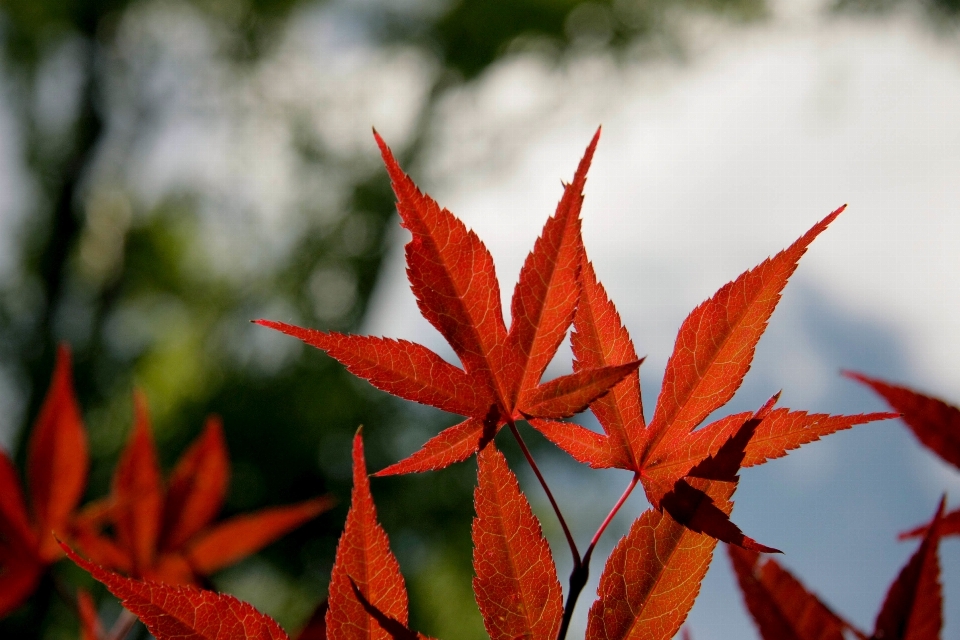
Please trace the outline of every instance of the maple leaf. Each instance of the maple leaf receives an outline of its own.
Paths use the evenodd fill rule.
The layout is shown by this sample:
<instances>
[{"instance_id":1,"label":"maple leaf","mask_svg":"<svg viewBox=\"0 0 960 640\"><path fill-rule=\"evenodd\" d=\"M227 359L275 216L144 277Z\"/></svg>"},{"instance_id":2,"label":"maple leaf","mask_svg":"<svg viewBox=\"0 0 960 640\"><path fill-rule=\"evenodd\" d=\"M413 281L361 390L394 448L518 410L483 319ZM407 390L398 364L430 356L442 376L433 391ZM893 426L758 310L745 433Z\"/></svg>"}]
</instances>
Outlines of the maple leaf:
<instances>
[{"instance_id":1,"label":"maple leaf","mask_svg":"<svg viewBox=\"0 0 960 640\"><path fill-rule=\"evenodd\" d=\"M711 560L717 541L716 529L722 526L735 544L748 547L761 547L740 532L728 519L734 505L731 498L739 483L738 471L744 458L746 447L772 405L772 401L741 422L738 432L714 454L701 461L665 500L663 512L653 508L643 513L616 546L607 561L598 586L598 598L590 608L586 640L667 639L674 637L692 607ZM690 504L679 510L668 507L672 500L689 500ZM673 517L674 511L686 515L682 521Z\"/></svg>"},{"instance_id":2,"label":"maple leaf","mask_svg":"<svg viewBox=\"0 0 960 640\"><path fill-rule=\"evenodd\" d=\"M940 525L944 516L945 497L928 527L920 546L891 585L875 622L874 638L886 640L933 640L939 637L943 622L942 613L942 592L938 554L938 547L941 536Z\"/></svg>"},{"instance_id":3,"label":"maple leaf","mask_svg":"<svg viewBox=\"0 0 960 640\"><path fill-rule=\"evenodd\" d=\"M330 583L326 619L327 634L330 640L345 639L385 639L390 637L366 611L354 592L353 584L363 591L370 604L401 624L406 625L408 600L405 585L396 559L390 550L386 534L378 522L367 475L361 435L358 430L353 443L353 488L346 523L338 545Z\"/></svg>"},{"instance_id":4,"label":"maple leaf","mask_svg":"<svg viewBox=\"0 0 960 640\"><path fill-rule=\"evenodd\" d=\"M945 515L942 520L940 526L940 532L941 536L956 535L960 535L960 509L957 509ZM899 534L897 539L904 540L923 536L927 531L928 525L924 524Z\"/></svg>"},{"instance_id":5,"label":"maple leaf","mask_svg":"<svg viewBox=\"0 0 960 640\"><path fill-rule=\"evenodd\" d=\"M510 640L520 637L536 640L554 640L557 636L563 610L561 590L551 552L537 520L502 454L491 443L478 456L478 485L475 490L474 501L477 515L472 526L474 577L473 588L490 640Z\"/></svg>"},{"instance_id":6,"label":"maple leaf","mask_svg":"<svg viewBox=\"0 0 960 640\"><path fill-rule=\"evenodd\" d=\"M265 509L252 514L242 514L218 523L213 523L224 502L229 476L229 461L220 418L209 417L202 433L183 455L172 472L168 487L164 486L151 431L146 399L141 392L134 395L134 429L115 470L110 497L87 506L76 528L77 544L96 562L136 577L160 581L175 585L196 584L200 577L209 575L244 558L332 506L333 500L327 496L292 505ZM103 534L102 529L109 523L116 535Z\"/></svg>"},{"instance_id":7,"label":"maple leaf","mask_svg":"<svg viewBox=\"0 0 960 640\"><path fill-rule=\"evenodd\" d=\"M112 572L93 562L83 559L67 546L62 544L63 549L70 559L106 586L111 593L120 599L123 606L138 617L157 640L289 640L288 636L273 619L259 612L251 605L226 594L221 594L188 586L175 586L159 582L129 578Z\"/></svg>"},{"instance_id":8,"label":"maple leaf","mask_svg":"<svg viewBox=\"0 0 960 640\"><path fill-rule=\"evenodd\" d=\"M82 421L73 386L70 351L66 345L60 345L50 386L32 430L28 450L26 477L31 499L29 511L14 465L4 452L0 450L0 617L7 615L25 601L34 590L45 568L63 556L51 533L55 531L66 537L71 531L76 509L85 489L89 465L86 431Z\"/></svg>"},{"instance_id":9,"label":"maple leaf","mask_svg":"<svg viewBox=\"0 0 960 640\"><path fill-rule=\"evenodd\" d=\"M440 433L410 457L378 472L378 476L438 469L463 460L484 447L502 426L523 418L565 418L577 413L640 365L639 360L581 370L542 385L539 381L570 327L579 297L578 276L581 262L580 213L586 176L600 134L598 130L580 163L572 182L566 186L555 214L548 219L521 271L511 303L512 322L508 333L503 318L499 285L491 256L484 243L455 216L421 192L400 167L381 137L374 132L393 186L402 223L413 235L405 250L408 277L422 315L446 338L464 368L454 366L426 347L403 340L316 331L269 320L256 320L258 324L282 331L324 351L376 387L397 396L464 416L468 419Z\"/></svg>"},{"instance_id":10,"label":"maple leaf","mask_svg":"<svg viewBox=\"0 0 960 640\"><path fill-rule=\"evenodd\" d=\"M926 395L905 387L892 384L854 372L844 372L845 376L869 386L885 400L900 416L921 443L945 461L960 469L960 409L937 398ZM960 535L960 508L944 516L941 526L941 535ZM926 530L926 524L900 534L901 539L922 536Z\"/></svg>"},{"instance_id":11,"label":"maple leaf","mask_svg":"<svg viewBox=\"0 0 960 640\"><path fill-rule=\"evenodd\" d=\"M346 523L338 544L331 577L324 625L328 640L411 640L426 637L408 629L408 596L398 562L390 550L387 535L377 520L365 463L361 433L359 429L354 438L352 451L353 467L353 488Z\"/></svg>"},{"instance_id":12,"label":"maple leaf","mask_svg":"<svg viewBox=\"0 0 960 640\"><path fill-rule=\"evenodd\" d=\"M665 372L664 381L650 425L645 424L638 372L633 372L590 405L605 433L597 433L575 424L533 418L530 424L577 460L596 468L622 468L638 474L650 503L657 508L667 508L678 522L690 521L693 506L704 499L702 493L680 484L693 468L739 432L751 413L736 414L697 429L705 418L732 398L748 371L759 340L787 282L810 243L843 211L843 206L818 223L791 246L725 285L684 320ZM636 361L635 346L585 253L580 274L581 293L571 338L575 372ZM859 424L894 416L882 413L848 416L831 416L779 409L766 412L746 446L742 467L759 464L827 434ZM722 540L737 544L738 531L717 511L703 529ZM760 545L755 550L771 550Z\"/></svg>"},{"instance_id":13,"label":"maple leaf","mask_svg":"<svg viewBox=\"0 0 960 640\"><path fill-rule=\"evenodd\" d=\"M890 406L896 411L921 443L947 462L960 470L960 409L941 400L918 392L902 386L898 386L854 372L843 372L845 376L868 386L885 399Z\"/></svg>"},{"instance_id":14,"label":"maple leaf","mask_svg":"<svg viewBox=\"0 0 960 640\"><path fill-rule=\"evenodd\" d=\"M728 552L747 606L764 639L793 640L844 640L844 631L853 627L825 605L801 583L775 561L769 560L760 565L760 553L728 545Z\"/></svg>"},{"instance_id":15,"label":"maple leaf","mask_svg":"<svg viewBox=\"0 0 960 640\"><path fill-rule=\"evenodd\" d=\"M747 606L764 640L843 640L846 630L865 640L868 636L835 613L804 587L802 583L770 558L761 563L759 553L730 546L728 551ZM942 595L937 554L944 508L943 499L934 517L927 527L923 541L891 585L876 619L872 640L934 640L938 638L942 623Z\"/></svg>"},{"instance_id":16,"label":"maple leaf","mask_svg":"<svg viewBox=\"0 0 960 640\"><path fill-rule=\"evenodd\" d=\"M598 597L589 610L586 640L668 640L674 637L693 605L710 564L717 541L714 537L698 533L677 522L667 513L649 508L635 520L628 533L615 546L602 572L597 592ZM691 484L710 498L719 509L729 513L733 505L730 500L736 488L736 483L694 479Z\"/></svg>"}]
</instances>

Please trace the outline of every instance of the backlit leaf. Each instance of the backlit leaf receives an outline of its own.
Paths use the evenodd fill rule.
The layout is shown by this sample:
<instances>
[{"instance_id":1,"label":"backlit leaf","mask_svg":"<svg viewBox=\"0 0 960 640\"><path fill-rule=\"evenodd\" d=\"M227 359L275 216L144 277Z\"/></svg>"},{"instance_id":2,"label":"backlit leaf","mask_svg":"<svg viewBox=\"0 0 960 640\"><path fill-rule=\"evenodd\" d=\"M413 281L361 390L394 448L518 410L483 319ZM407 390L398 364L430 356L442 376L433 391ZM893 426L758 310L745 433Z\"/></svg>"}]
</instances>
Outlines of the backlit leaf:
<instances>
[{"instance_id":1,"label":"backlit leaf","mask_svg":"<svg viewBox=\"0 0 960 640\"><path fill-rule=\"evenodd\" d=\"M597 279L593 266L584 253L581 274L581 296L574 322L574 331L571 335L571 345L575 358L573 367L576 371L626 363L638 360L633 343L605 289ZM644 419L638 374L631 374L612 388L610 393L594 402L591 408L610 440L610 445L627 469L636 470L646 445L647 434Z\"/></svg>"},{"instance_id":2,"label":"backlit leaf","mask_svg":"<svg viewBox=\"0 0 960 640\"><path fill-rule=\"evenodd\" d=\"M329 588L329 609L326 616L326 627L329 640L387 640L392 637L366 611L354 592L353 584L360 589L371 604L391 618L406 626L408 621L406 589L396 559L390 550L386 534L377 521L365 464L361 437L359 432L353 442L353 489L346 524L338 545Z\"/></svg>"},{"instance_id":3,"label":"backlit leaf","mask_svg":"<svg viewBox=\"0 0 960 640\"><path fill-rule=\"evenodd\" d=\"M463 422L448 428L429 440L421 449L405 459L381 470L373 475L386 476L440 469L466 459L485 446L492 439L496 427L475 418L471 418Z\"/></svg>"},{"instance_id":4,"label":"backlit leaf","mask_svg":"<svg viewBox=\"0 0 960 640\"><path fill-rule=\"evenodd\" d=\"M677 521L697 533L704 533L722 541L756 551L779 553L777 549L760 544L744 534L729 518L729 511L725 511L707 494L691 485L686 479L679 479L661 500L662 507ZM758 425L768 414L778 396L774 396L769 402L742 425L736 434L721 447L716 454L706 458L690 470L688 477L707 480L737 483L739 470L745 455L745 448L753 436Z\"/></svg>"},{"instance_id":5,"label":"backlit leaf","mask_svg":"<svg viewBox=\"0 0 960 640\"><path fill-rule=\"evenodd\" d=\"M748 609L764 640L845 640L844 630L853 628L820 601L817 596L809 592L800 582L773 560L768 559L763 561L757 552L734 546L727 546L728 552Z\"/></svg>"},{"instance_id":6,"label":"backlit leaf","mask_svg":"<svg viewBox=\"0 0 960 640\"><path fill-rule=\"evenodd\" d=\"M782 291L808 246L846 207L841 207L818 223L787 249L768 259L721 288L714 296L700 305L689 315L680 328L673 353L668 361L661 390L650 426L650 441L647 455L654 455L658 446L670 447L674 438L688 434L710 414L732 398L750 367L756 346L778 302Z\"/></svg>"},{"instance_id":7,"label":"backlit leaf","mask_svg":"<svg viewBox=\"0 0 960 640\"><path fill-rule=\"evenodd\" d=\"M50 386L33 428L28 448L27 475L34 517L41 547L40 554L49 561L61 557L60 549L50 532L55 530L64 536L71 516L85 492L89 463L86 434L74 392L69 348L60 344Z\"/></svg>"},{"instance_id":8,"label":"backlit leaf","mask_svg":"<svg viewBox=\"0 0 960 640\"><path fill-rule=\"evenodd\" d=\"M231 596L186 586L171 586L166 584L123 577L85 560L64 545L64 550L72 560L106 586L108 590L120 599L123 606L136 615L157 640L288 640L288 636L273 619L257 611L254 607Z\"/></svg>"},{"instance_id":9,"label":"backlit leaf","mask_svg":"<svg viewBox=\"0 0 960 640\"><path fill-rule=\"evenodd\" d=\"M898 417L892 413L879 413L848 415L809 414L784 408L779 408L772 411L757 427L753 436L747 445L742 467L755 466L786 455L789 451L838 431L848 429L856 425ZM661 474L672 477L681 472L684 476L695 463L716 452L739 428L750 414L743 413L728 416L695 431L655 463L650 475L656 477Z\"/></svg>"},{"instance_id":10,"label":"backlit leaf","mask_svg":"<svg viewBox=\"0 0 960 640\"><path fill-rule=\"evenodd\" d=\"M526 394L520 406L520 410L525 416L552 419L570 417L586 409L590 403L609 392L610 388L637 370L643 360L638 360L630 363L580 371L550 381L533 389Z\"/></svg>"},{"instance_id":11,"label":"backlit leaf","mask_svg":"<svg viewBox=\"0 0 960 640\"><path fill-rule=\"evenodd\" d=\"M709 567L717 540L712 537L694 532L674 520L669 514L649 509L634 522L626 536L617 544L606 563L598 587L598 597L589 611L586 640L668 640L673 638L683 623L698 594L701 582ZM706 495L726 514L734 507L730 499L736 488L736 483L693 479L692 486Z\"/></svg>"},{"instance_id":12,"label":"backlit leaf","mask_svg":"<svg viewBox=\"0 0 960 640\"><path fill-rule=\"evenodd\" d=\"M248 556L332 507L334 502L332 498L322 497L297 504L263 509L253 513L239 515L219 523L196 537L186 548L185 553L192 568L201 575L209 575Z\"/></svg>"},{"instance_id":13,"label":"backlit leaf","mask_svg":"<svg viewBox=\"0 0 960 640\"><path fill-rule=\"evenodd\" d=\"M807 247L843 210L843 206L822 220L789 248L741 275L692 312L682 325L650 427L645 426L638 375L630 374L590 405L605 433L598 434L581 427L545 420L531 420L531 424L577 460L596 468L619 467L639 474L648 500L657 508L670 508L675 519L701 531L712 531L731 543L754 545L700 492L694 490L683 480L702 461L717 454L723 446L740 431L750 414L729 416L697 430L704 417L730 400L748 370L757 344L789 278ZM596 277L595 270L584 252L580 278L581 295L571 339L576 370L626 364L637 359L636 351L616 309ZM765 416L736 466L759 464L835 431L890 416L886 413L854 416L809 415L784 409Z\"/></svg>"},{"instance_id":14,"label":"backlit leaf","mask_svg":"<svg viewBox=\"0 0 960 640\"><path fill-rule=\"evenodd\" d=\"M939 525L943 517L944 501L942 501L918 549L903 568L889 589L875 623L874 638L885 640L938 640L943 623L942 610L942 588L940 582L940 570L938 558L938 548L940 537Z\"/></svg>"},{"instance_id":15,"label":"backlit leaf","mask_svg":"<svg viewBox=\"0 0 960 640\"><path fill-rule=\"evenodd\" d=\"M555 213L546 223L541 234L523 265L512 299L511 324L508 341L519 362L520 379L511 384L511 404L520 400L516 395L523 389L531 389L537 386L547 366L564 338L573 318L579 296L578 277L582 259L582 246L580 230L580 214L586 177L601 133L598 129L579 164L573 180L566 188Z\"/></svg>"},{"instance_id":16,"label":"backlit leaf","mask_svg":"<svg viewBox=\"0 0 960 640\"><path fill-rule=\"evenodd\" d=\"M928 396L904 387L891 384L853 372L843 372L846 376L867 385L884 398L893 409L902 414L903 421L908 425L920 442L946 461L960 469L960 409L934 397Z\"/></svg>"},{"instance_id":17,"label":"backlit leaf","mask_svg":"<svg viewBox=\"0 0 960 640\"><path fill-rule=\"evenodd\" d=\"M439 434L410 457L381 471L380 476L437 469L465 459L483 447L501 427L525 417L562 418L583 410L589 402L604 395L626 372L630 362L616 362L614 368L594 367L541 386L540 379L564 337L574 315L579 295L578 275L583 261L579 216L586 177L599 135L599 129L588 147L571 184L566 185L555 215L549 218L522 269L511 306L513 314L509 335L503 319L499 285L490 253L472 230L418 189L401 168L383 140L374 132L392 183L402 224L413 236L405 247L408 277L422 315L447 339L464 369L452 365L421 345L385 338L349 336L305 329L267 320L256 320L258 324L279 330L327 351L354 373L389 393L465 416L467 420Z\"/></svg>"},{"instance_id":18,"label":"backlit leaf","mask_svg":"<svg viewBox=\"0 0 960 640\"><path fill-rule=\"evenodd\" d=\"M611 444L609 437L602 435L571 422L560 422L549 420L531 419L529 423L551 441L569 454L578 461L598 469L629 466L631 462L621 456L623 449L615 449Z\"/></svg>"},{"instance_id":19,"label":"backlit leaf","mask_svg":"<svg viewBox=\"0 0 960 640\"><path fill-rule=\"evenodd\" d=\"M229 481L230 466L221 420L217 417L209 417L202 434L183 455L170 476L164 507L163 536L160 547L164 551L178 548L212 522L222 507Z\"/></svg>"},{"instance_id":20,"label":"backlit leaf","mask_svg":"<svg viewBox=\"0 0 960 640\"><path fill-rule=\"evenodd\" d=\"M146 398L141 391L134 394L134 424L133 431L114 473L112 490L115 501L115 523L118 540L121 546L130 552L133 575L140 576L153 565L160 531L163 503L162 481L151 430Z\"/></svg>"},{"instance_id":21,"label":"backlit leaf","mask_svg":"<svg viewBox=\"0 0 960 640\"><path fill-rule=\"evenodd\" d=\"M272 321L258 320L257 324L268 327L298 338L311 345L324 350L332 357L343 363L351 373L369 381L376 387L393 395L462 415L471 415L494 404L496 400L484 381L477 381L461 369L452 365L424 346L404 340L321 332Z\"/></svg>"},{"instance_id":22,"label":"backlit leaf","mask_svg":"<svg viewBox=\"0 0 960 640\"><path fill-rule=\"evenodd\" d=\"M474 232L467 230L463 222L420 191L410 178L402 171L388 147L375 131L375 137L379 146L397 198L397 208L404 226L413 236L405 249L410 283L422 314L446 338L468 373L477 373L495 392L500 402L504 405L505 395L498 381L507 365L504 350L507 332L503 319L499 285L490 253Z\"/></svg>"},{"instance_id":23,"label":"backlit leaf","mask_svg":"<svg viewBox=\"0 0 960 640\"><path fill-rule=\"evenodd\" d=\"M472 535L474 546L473 561L476 574L472 585L490 640L511 640L520 637L536 640L555 640L562 615L561 591L549 546L543 536L541 528L506 461L491 443L479 454L478 484L474 496L477 515L473 522Z\"/></svg>"}]
</instances>

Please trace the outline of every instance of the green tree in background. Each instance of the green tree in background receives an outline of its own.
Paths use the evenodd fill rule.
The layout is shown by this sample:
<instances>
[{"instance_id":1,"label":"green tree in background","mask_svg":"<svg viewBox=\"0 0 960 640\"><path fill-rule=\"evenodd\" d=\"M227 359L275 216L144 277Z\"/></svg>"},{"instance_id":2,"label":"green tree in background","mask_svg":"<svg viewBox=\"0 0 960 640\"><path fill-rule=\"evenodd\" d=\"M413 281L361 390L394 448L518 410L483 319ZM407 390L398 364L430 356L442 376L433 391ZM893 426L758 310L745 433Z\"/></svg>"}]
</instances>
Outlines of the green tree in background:
<instances>
[{"instance_id":1,"label":"green tree in background","mask_svg":"<svg viewBox=\"0 0 960 640\"><path fill-rule=\"evenodd\" d=\"M410 167L427 144L435 106L448 90L474 80L498 60L532 47L559 62L572 50L585 47L622 51L642 38L676 44L670 12L708 10L744 20L764 15L762 0L691 0L680 9L665 0L526 0L396 3L277 0L2 0L0 12L5 97L18 130L25 174L13 253L0 277L0 357L7 394L23 407L12 446L19 464L51 372L57 342L67 340L73 345L78 392L90 433L94 460L89 495L105 494L111 469L131 425L131 388L139 384L149 396L161 458L169 465L199 431L207 413L222 415L234 468L228 512L293 501L329 491L343 498L349 488L349 439L361 423L370 432L368 458L372 469L395 461L397 453L377 431L402 432L402 422L433 433L447 417L398 407L384 395L357 381L330 359L247 323L262 315L320 328L355 331L365 313L387 245L394 201L370 140L360 153L304 111L249 87L270 76L291 34L302 23L331 24L336 37L360 43L371 51L407 52L422 63L422 86L413 99L402 147ZM231 208L233 194L209 194L198 188L171 188L144 198L143 178L125 172L140 149L165 132L173 93L202 94L205 87L188 83L209 77L230 79L232 88L221 93L241 105L201 104L202 109L268 110L271 124L281 126L295 162L287 168L306 185L268 250L259 248L258 225ZM474 483L472 466L462 465L442 472L377 484L378 503L402 559L410 557L413 626L440 637L484 637L470 588L469 495ZM323 596L345 510L343 506L304 527L214 582L222 589L251 587L248 576L257 574L265 600L257 603L294 629ZM75 637L75 622L50 579L27 605L0 623L2 638ZM198 69L185 80L164 59L196 46L220 75ZM154 32L173 40L150 40Z\"/></svg>"}]
</instances>

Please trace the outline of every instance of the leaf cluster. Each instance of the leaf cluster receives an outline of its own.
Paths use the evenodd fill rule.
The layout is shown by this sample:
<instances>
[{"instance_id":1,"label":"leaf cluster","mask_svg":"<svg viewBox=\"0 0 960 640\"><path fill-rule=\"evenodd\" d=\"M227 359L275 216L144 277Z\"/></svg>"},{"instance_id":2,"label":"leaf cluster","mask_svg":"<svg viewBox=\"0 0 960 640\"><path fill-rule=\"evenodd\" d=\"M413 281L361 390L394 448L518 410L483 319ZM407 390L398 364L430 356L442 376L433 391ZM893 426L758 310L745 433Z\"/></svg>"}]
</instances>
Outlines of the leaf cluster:
<instances>
[{"instance_id":1,"label":"leaf cluster","mask_svg":"<svg viewBox=\"0 0 960 640\"><path fill-rule=\"evenodd\" d=\"M64 557L57 538L69 542L100 565L136 578L157 580L172 585L205 585L209 575L248 556L332 506L332 497L323 497L288 506L270 508L217 521L226 496L230 475L229 459L220 418L211 415L200 437L184 453L165 482L162 476L152 436L146 399L141 392L134 393L134 426L113 476L110 494L82 505L89 468L87 434L74 393L70 352L66 346L60 346L53 378L31 436L26 471L29 507L14 463L0 451L0 618L8 615L31 596L49 567ZM82 621L89 612L89 596L79 595L76 604ZM64 583L59 589L67 594L70 589Z\"/></svg>"},{"instance_id":2,"label":"leaf cluster","mask_svg":"<svg viewBox=\"0 0 960 640\"><path fill-rule=\"evenodd\" d=\"M718 541L727 542L742 590L764 638L841 638L848 632L867 637L823 605L773 560L762 561L759 554L780 552L747 536L730 518L741 468L762 464L837 431L899 414L824 415L778 407L779 392L757 410L705 421L732 399L749 370L757 345L802 254L844 209L838 208L782 251L737 277L692 311L681 326L649 424L645 421L638 369L642 360L586 253L579 227L585 182L600 134L599 129L523 266L511 300L509 328L503 317L500 289L491 254L474 232L415 186L376 131L402 223L412 236L405 248L408 276L421 313L447 340L460 362L458 367L422 345L403 340L313 330L270 320L255 321L322 349L356 375L389 394L463 416L463 420L430 439L414 454L372 474L376 477L441 470L477 455L472 533L475 597L490 639L564 640L598 541L634 488L641 486L651 507L637 518L603 565L596 599L589 608L586 636L592 640L672 638L680 629L695 600ZM71 428L37 427L28 474L37 514L31 523L21 499L1 503L5 541L20 541L16 552L0 555L7 577L17 575L22 549L37 549L33 573L62 552L104 584L158 638L288 638L276 622L234 598L198 588L201 578L327 508L325 499L211 525L224 493L227 466L221 427L215 419L176 466L165 488L153 450L145 404L138 400L134 431L116 472L110 496L77 511L75 496L45 507L52 483L74 488L86 472L73 469L70 482L53 477L61 439L82 440L64 354L50 396ZM299 637L340 639L426 638L409 625L407 588L373 502L360 430L352 444L353 491L325 602ZM633 473L629 483L582 552L521 433L529 425L577 460L594 468L620 468ZM931 523L906 534L923 537L920 548L895 581L879 614L873 638L936 638L942 625L937 546L959 516L945 513L943 502ZM930 448L957 465L959 411L930 399L857 375L885 397ZM573 563L566 597L540 523L496 442L498 437L513 437L541 485L566 536ZM543 382L542 377L570 329L574 373ZM77 608L87 639L106 638L85 594L78 595ZM568 420L588 408L597 417L602 434ZM6 462L0 479L18 493L13 465ZM82 551L46 539L42 531L51 528Z\"/></svg>"}]
</instances>

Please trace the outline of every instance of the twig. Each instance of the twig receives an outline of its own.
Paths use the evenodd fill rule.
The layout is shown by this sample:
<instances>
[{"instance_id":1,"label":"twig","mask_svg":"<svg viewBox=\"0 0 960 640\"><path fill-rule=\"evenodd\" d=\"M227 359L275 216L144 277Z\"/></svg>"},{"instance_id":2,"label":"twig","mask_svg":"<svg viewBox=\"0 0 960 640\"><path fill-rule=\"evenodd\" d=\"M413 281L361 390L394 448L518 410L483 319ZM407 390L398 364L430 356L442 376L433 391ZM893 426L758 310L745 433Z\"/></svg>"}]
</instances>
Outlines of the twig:
<instances>
[{"instance_id":1,"label":"twig","mask_svg":"<svg viewBox=\"0 0 960 640\"><path fill-rule=\"evenodd\" d=\"M531 454L518 430L514 421L510 420L508 423L510 429L518 443L527 461L534 472L545 492L559 521L571 551L573 558L575 568L581 566L581 558L571 533L555 499Z\"/></svg>"},{"instance_id":2,"label":"twig","mask_svg":"<svg viewBox=\"0 0 960 640\"><path fill-rule=\"evenodd\" d=\"M589 567L593 552L600 538L612 520L633 491L640 479L640 473L635 473L633 478L617 502L608 514L594 535L580 563L575 565L570 577L568 596L565 605L557 640L565 640L576 603L589 577Z\"/></svg>"}]
</instances>

